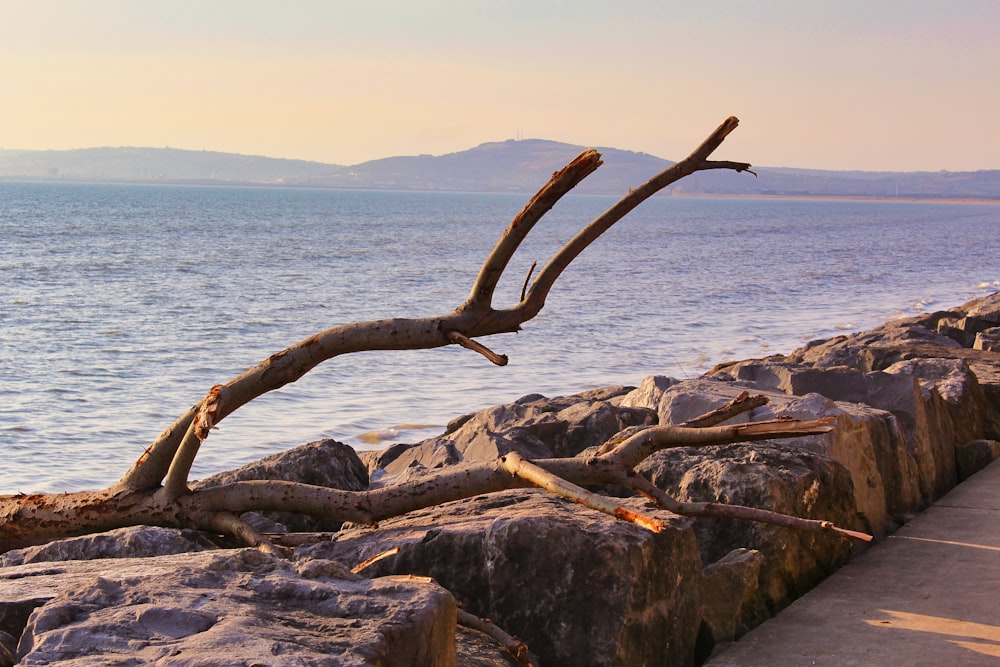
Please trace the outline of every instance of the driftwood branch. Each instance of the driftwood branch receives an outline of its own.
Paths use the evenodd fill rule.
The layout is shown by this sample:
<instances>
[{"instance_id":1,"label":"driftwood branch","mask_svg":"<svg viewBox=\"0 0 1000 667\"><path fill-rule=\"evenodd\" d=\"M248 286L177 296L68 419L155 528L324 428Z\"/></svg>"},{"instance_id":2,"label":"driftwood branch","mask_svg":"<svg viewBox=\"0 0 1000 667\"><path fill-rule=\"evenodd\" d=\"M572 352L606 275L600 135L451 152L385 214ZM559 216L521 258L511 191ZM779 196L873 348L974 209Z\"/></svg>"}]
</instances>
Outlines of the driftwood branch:
<instances>
[{"instance_id":1,"label":"driftwood branch","mask_svg":"<svg viewBox=\"0 0 1000 667\"><path fill-rule=\"evenodd\" d=\"M356 492L278 481L246 481L213 488L190 490L187 479L197 453L215 425L253 399L295 381L326 360L358 351L424 349L459 343L502 365L507 359L473 339L517 330L540 311L555 281L577 256L643 200L686 175L705 169L749 170L749 163L710 161L709 156L737 126L736 118L729 118L694 152L629 193L580 232L548 261L514 307L498 310L491 305L498 282L514 254L532 228L555 203L602 163L596 151L587 150L554 175L511 222L483 263L466 301L447 315L416 319L387 319L340 326L320 332L277 353L223 385L217 385L165 430L116 484L104 490L54 495L0 496L0 542L37 541L140 524L198 528L234 535L250 544L278 554L277 546L238 517L244 512L276 510L370 524L417 509L486 493L539 485L582 504L657 531L662 521L635 512L579 487L594 484L620 484L651 499L663 509L682 514L732 516L808 530L859 537L825 523L714 504L678 503L632 472L637 464L660 449L823 433L830 430L829 420L764 422L722 426L716 424L749 408L755 399L740 400L687 426L656 426L608 446L593 457L528 461L513 453L497 460L448 468L404 484Z\"/></svg>"}]
</instances>

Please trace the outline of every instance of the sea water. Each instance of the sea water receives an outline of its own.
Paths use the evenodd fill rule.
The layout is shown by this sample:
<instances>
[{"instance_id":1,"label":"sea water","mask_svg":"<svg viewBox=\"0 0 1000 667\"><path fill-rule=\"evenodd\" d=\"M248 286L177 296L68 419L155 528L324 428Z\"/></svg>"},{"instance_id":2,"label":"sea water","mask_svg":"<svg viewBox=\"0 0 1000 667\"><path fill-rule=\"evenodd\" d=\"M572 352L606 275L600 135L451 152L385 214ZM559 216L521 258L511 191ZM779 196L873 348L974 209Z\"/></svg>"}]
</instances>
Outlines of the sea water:
<instances>
[{"instance_id":1,"label":"sea water","mask_svg":"<svg viewBox=\"0 0 1000 667\"><path fill-rule=\"evenodd\" d=\"M190 186L5 182L0 191L0 493L96 489L117 479L163 429L208 391L283 348L329 327L376 318L442 316L461 304L496 239L527 199L527 195ZM643 204L580 256L556 283L541 314L516 334L496 335L481 341L511 359L503 368L457 346L422 351L366 352L343 356L320 365L300 381L258 399L224 420L203 445L192 474L201 477L313 440L332 437L364 450L434 436L454 417L535 392L554 397L612 384L635 385L651 373L693 378L723 360L789 352L807 341L863 329L888 319L948 307L1000 288L1000 205L657 197ZM532 261L541 265L586 223L616 201L604 196L568 196L540 222L511 263L497 290L497 307L516 304Z\"/></svg>"}]
</instances>

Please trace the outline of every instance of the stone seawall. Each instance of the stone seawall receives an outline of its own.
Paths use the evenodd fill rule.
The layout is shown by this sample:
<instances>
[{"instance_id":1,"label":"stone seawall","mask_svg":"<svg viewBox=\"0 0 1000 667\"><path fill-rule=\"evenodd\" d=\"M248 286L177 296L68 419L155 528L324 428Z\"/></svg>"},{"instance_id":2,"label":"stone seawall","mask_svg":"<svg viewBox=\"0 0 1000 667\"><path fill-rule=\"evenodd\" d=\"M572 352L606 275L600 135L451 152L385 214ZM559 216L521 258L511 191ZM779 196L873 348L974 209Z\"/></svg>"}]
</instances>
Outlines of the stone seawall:
<instances>
[{"instance_id":1,"label":"stone seawall","mask_svg":"<svg viewBox=\"0 0 1000 667\"><path fill-rule=\"evenodd\" d=\"M230 547L193 531L136 527L9 552L0 558L0 643L9 654L1 664L145 664L163 660L170 664L469 665L518 664L479 633L456 628L456 604L486 618L525 641L543 665L697 665L720 643L732 640L774 614L846 562L858 548L834 537L727 519L667 517L667 529L656 534L567 503L541 491L516 490L454 502L382 522L376 529L275 514L253 520L266 531L329 531L324 540L297 548L289 561ZM418 478L427 471L517 451L530 458L576 456L626 430L684 421L728 402L743 391L764 394L769 402L735 420L834 417L836 428L826 435L743 444L664 450L644 461L637 471L680 500L728 502L833 522L883 538L1000 453L1000 293L955 309L889 323L859 334L811 343L793 354L729 363L691 381L651 375L637 388L615 387L557 399L534 395L455 420L440 437L362 455L334 441L313 443L206 481L205 486L237 479L288 479L358 490ZM360 577L346 568L395 546L400 552L377 562ZM626 498L623 503L643 509L642 499Z\"/></svg>"}]
</instances>

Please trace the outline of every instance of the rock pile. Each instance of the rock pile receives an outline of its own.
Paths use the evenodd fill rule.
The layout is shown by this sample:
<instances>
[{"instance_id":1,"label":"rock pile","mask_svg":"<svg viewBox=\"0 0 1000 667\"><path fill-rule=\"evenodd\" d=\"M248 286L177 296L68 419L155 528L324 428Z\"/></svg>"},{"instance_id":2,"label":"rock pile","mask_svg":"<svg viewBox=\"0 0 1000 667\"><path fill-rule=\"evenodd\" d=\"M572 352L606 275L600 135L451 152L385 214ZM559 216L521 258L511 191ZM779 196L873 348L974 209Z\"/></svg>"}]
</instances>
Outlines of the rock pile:
<instances>
[{"instance_id":1,"label":"rock pile","mask_svg":"<svg viewBox=\"0 0 1000 667\"><path fill-rule=\"evenodd\" d=\"M383 522L377 528L334 524L283 515L253 517L262 531L327 531L326 540L298 547L287 561L236 548L197 532L133 527L11 552L0 557L0 664L20 664L363 665L512 665L512 658L477 632L456 629L457 605L522 638L545 665L694 665L704 660L717 643L734 639L784 607L850 558L852 546L827 536L726 519L669 517L660 534L611 520L540 491L519 490L457 501ZM736 420L835 417L832 433L787 440L661 451L643 462L637 471L678 500L732 502L817 519L884 536L1000 453L1000 294L955 309L889 323L870 331L812 343L789 355L729 363L693 381L651 376L638 388L618 387L553 399L534 395L457 420L438 438L358 456L351 448L331 441L312 443L201 484L216 485L231 479L281 478L355 490L385 486L463 462L490 460L514 450L529 458L575 456L621 433L660 423L679 423L722 405L745 390L766 395L769 402ZM347 568L393 547L400 549L356 576ZM642 499L625 498L626 506L644 509Z\"/></svg>"}]
</instances>

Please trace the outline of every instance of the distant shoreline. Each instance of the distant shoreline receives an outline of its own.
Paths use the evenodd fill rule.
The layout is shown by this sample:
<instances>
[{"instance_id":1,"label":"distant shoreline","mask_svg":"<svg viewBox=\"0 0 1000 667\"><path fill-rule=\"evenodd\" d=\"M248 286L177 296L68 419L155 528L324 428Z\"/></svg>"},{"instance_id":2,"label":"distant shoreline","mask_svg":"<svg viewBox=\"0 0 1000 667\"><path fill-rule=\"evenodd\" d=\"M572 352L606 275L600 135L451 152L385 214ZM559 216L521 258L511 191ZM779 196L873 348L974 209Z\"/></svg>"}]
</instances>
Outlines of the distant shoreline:
<instances>
[{"instance_id":1,"label":"distant shoreline","mask_svg":"<svg viewBox=\"0 0 1000 667\"><path fill-rule=\"evenodd\" d=\"M885 196L841 195L774 195L752 194L682 194L684 195L673 195L679 198L704 199L722 199L794 200L809 201L848 201L871 202L910 203L943 203L966 204L986 204L995 205L1000 204L1000 198L942 197Z\"/></svg>"},{"instance_id":2,"label":"distant shoreline","mask_svg":"<svg viewBox=\"0 0 1000 667\"><path fill-rule=\"evenodd\" d=\"M164 180L143 180L75 178L51 178L27 176L0 176L0 182L15 183L89 184L98 185L155 185L209 187L250 187L325 190L350 190L400 192L464 193L525 195L530 197L535 192L507 190L478 190L354 187L326 185L314 185L303 183L286 183L190 179ZM672 197L680 199L734 199L755 200L846 201L900 203L934 203L999 205L1000 198L951 197L931 196L925 197L903 196L850 195L701 193L686 192L676 194L666 191L653 196ZM602 192L571 193L589 196L618 196L626 193Z\"/></svg>"}]
</instances>

